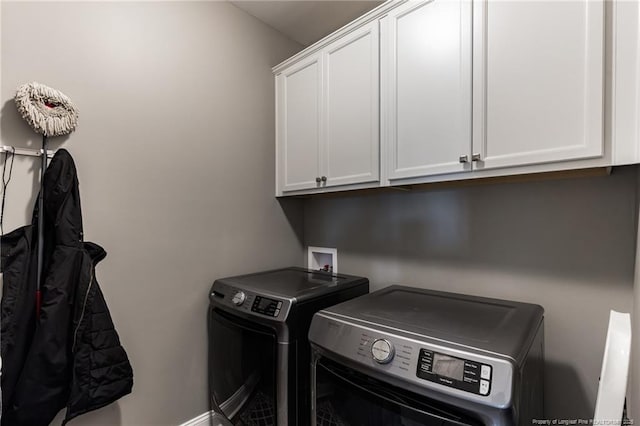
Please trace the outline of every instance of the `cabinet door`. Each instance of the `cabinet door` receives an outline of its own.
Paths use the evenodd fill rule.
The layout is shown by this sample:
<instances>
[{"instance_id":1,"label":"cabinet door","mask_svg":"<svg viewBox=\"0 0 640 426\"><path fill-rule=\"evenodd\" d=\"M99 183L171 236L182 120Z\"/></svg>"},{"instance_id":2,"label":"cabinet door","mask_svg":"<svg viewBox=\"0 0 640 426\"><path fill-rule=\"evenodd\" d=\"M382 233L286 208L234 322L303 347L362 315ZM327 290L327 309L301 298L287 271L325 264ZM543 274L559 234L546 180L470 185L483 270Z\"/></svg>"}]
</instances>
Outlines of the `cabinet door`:
<instances>
[{"instance_id":1,"label":"cabinet door","mask_svg":"<svg viewBox=\"0 0 640 426\"><path fill-rule=\"evenodd\" d=\"M278 181L277 186L279 191L289 191L315 188L320 185L315 180L320 177L319 168L319 156L320 142L322 137L321 129L322 96L321 89L322 73L320 55L308 59L296 64L282 72L276 79L277 105L277 165Z\"/></svg>"},{"instance_id":2,"label":"cabinet door","mask_svg":"<svg viewBox=\"0 0 640 426\"><path fill-rule=\"evenodd\" d=\"M379 181L379 51L378 22L375 21L353 32L331 44L324 50L325 130L325 142L320 164L326 178L326 186L371 182Z\"/></svg>"},{"instance_id":3,"label":"cabinet door","mask_svg":"<svg viewBox=\"0 0 640 426\"><path fill-rule=\"evenodd\" d=\"M411 1L389 12L382 22L382 36L383 55L382 60L383 104L387 109L383 114L386 119L385 133L388 159L388 176L389 180L470 170L470 163L460 163L460 156L470 156L471 146L471 51L472 9L470 1L458 0Z\"/></svg>"},{"instance_id":4,"label":"cabinet door","mask_svg":"<svg viewBox=\"0 0 640 426\"><path fill-rule=\"evenodd\" d=\"M481 169L598 157L603 155L603 72L604 6L602 0L518 1L500 1L476 2L477 31L474 35L474 79L474 153L480 154L480 160L473 167Z\"/></svg>"}]
</instances>

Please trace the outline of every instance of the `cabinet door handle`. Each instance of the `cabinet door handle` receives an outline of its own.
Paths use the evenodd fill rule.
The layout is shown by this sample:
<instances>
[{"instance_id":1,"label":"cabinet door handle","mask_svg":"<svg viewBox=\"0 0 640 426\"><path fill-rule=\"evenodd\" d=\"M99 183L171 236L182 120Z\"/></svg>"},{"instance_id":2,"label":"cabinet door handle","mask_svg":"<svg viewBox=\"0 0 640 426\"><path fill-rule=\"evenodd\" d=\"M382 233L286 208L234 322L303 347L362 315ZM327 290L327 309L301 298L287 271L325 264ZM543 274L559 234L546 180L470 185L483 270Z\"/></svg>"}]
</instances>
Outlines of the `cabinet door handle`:
<instances>
[{"instance_id":1,"label":"cabinet door handle","mask_svg":"<svg viewBox=\"0 0 640 426\"><path fill-rule=\"evenodd\" d=\"M322 182L326 182L327 181L327 177L326 176L322 176L321 179Z\"/></svg>"},{"instance_id":2,"label":"cabinet door handle","mask_svg":"<svg viewBox=\"0 0 640 426\"><path fill-rule=\"evenodd\" d=\"M462 163L467 163L468 161L468 155L463 155L459 157L459 162Z\"/></svg>"},{"instance_id":3,"label":"cabinet door handle","mask_svg":"<svg viewBox=\"0 0 640 426\"><path fill-rule=\"evenodd\" d=\"M482 155L478 153L474 153L472 156L472 161L476 162L477 161L482 161L481 156Z\"/></svg>"},{"instance_id":4,"label":"cabinet door handle","mask_svg":"<svg viewBox=\"0 0 640 426\"><path fill-rule=\"evenodd\" d=\"M321 182L321 178L320 177L316 177L315 179L316 183L320 183Z\"/></svg>"}]
</instances>

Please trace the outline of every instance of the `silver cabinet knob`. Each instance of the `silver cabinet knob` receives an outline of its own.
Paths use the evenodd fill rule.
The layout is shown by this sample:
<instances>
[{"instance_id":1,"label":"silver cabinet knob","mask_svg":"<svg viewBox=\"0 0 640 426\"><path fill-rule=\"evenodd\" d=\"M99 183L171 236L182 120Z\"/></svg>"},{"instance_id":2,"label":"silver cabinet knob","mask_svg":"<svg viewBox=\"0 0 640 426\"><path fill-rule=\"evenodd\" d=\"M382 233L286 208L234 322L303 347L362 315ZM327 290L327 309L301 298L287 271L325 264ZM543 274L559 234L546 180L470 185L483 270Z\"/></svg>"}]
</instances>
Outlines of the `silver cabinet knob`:
<instances>
[{"instance_id":1,"label":"silver cabinet knob","mask_svg":"<svg viewBox=\"0 0 640 426\"><path fill-rule=\"evenodd\" d=\"M481 154L477 153L474 153L472 156L472 161L476 162L477 161L482 161L481 158Z\"/></svg>"},{"instance_id":2,"label":"silver cabinet knob","mask_svg":"<svg viewBox=\"0 0 640 426\"><path fill-rule=\"evenodd\" d=\"M322 176L321 179L322 182L326 182L327 181L327 177L326 176Z\"/></svg>"},{"instance_id":3,"label":"silver cabinet knob","mask_svg":"<svg viewBox=\"0 0 640 426\"><path fill-rule=\"evenodd\" d=\"M320 177L316 177L315 179L316 183L320 183L321 182L321 178Z\"/></svg>"},{"instance_id":4,"label":"silver cabinet knob","mask_svg":"<svg viewBox=\"0 0 640 426\"><path fill-rule=\"evenodd\" d=\"M459 157L459 162L462 163L467 163L468 161L468 155L463 155Z\"/></svg>"}]
</instances>

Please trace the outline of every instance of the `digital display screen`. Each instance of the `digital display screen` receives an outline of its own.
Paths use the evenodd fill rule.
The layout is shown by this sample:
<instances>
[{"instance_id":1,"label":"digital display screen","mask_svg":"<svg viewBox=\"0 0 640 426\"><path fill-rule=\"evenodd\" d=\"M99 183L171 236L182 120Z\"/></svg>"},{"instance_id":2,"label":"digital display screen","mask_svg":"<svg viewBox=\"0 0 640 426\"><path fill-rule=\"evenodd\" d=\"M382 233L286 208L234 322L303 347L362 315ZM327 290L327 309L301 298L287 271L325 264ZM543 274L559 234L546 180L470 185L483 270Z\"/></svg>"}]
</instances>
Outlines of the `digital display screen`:
<instances>
[{"instance_id":1,"label":"digital display screen","mask_svg":"<svg viewBox=\"0 0 640 426\"><path fill-rule=\"evenodd\" d=\"M269 299L265 298L261 298L257 307L257 309L261 311L265 310L272 304L278 303L276 301Z\"/></svg>"},{"instance_id":2,"label":"digital display screen","mask_svg":"<svg viewBox=\"0 0 640 426\"><path fill-rule=\"evenodd\" d=\"M441 376L460 381L463 381L464 369L464 360L459 359L437 353L434 354L432 372Z\"/></svg>"}]
</instances>

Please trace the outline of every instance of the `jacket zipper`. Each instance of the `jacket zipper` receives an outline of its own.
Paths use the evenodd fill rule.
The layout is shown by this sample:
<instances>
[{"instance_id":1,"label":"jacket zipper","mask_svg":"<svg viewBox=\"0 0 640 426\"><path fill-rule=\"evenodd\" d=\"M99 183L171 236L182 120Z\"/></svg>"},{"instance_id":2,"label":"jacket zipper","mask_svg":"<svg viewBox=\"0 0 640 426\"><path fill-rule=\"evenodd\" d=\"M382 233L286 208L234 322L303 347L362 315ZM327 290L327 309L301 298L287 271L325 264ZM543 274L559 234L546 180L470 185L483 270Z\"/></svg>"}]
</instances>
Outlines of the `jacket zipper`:
<instances>
[{"instance_id":1,"label":"jacket zipper","mask_svg":"<svg viewBox=\"0 0 640 426\"><path fill-rule=\"evenodd\" d=\"M72 350L72 352L75 352L76 342L77 338L77 334L85 314L86 307L89 295L94 278L94 271L92 267L91 272L91 278L86 292L80 317L74 331Z\"/></svg>"}]
</instances>

